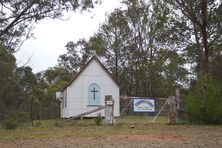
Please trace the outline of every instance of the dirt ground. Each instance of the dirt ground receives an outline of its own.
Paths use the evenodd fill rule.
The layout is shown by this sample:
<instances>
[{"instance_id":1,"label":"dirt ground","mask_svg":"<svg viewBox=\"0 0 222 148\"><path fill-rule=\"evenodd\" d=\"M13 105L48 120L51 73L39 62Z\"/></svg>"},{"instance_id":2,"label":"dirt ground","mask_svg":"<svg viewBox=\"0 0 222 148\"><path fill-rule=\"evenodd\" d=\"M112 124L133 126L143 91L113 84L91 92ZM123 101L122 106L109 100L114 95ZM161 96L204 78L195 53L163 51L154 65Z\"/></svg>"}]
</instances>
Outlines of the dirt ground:
<instances>
[{"instance_id":1,"label":"dirt ground","mask_svg":"<svg viewBox=\"0 0 222 148\"><path fill-rule=\"evenodd\" d=\"M222 126L199 126L181 125L179 126L171 127L166 129L155 132L134 132L133 129L126 133L111 133L111 135L99 136L91 136L87 137L77 136L72 135L61 138L38 138L16 139L12 140L0 139L0 147L3 148L67 148L78 147L89 148L93 147L114 148L121 148L125 147L130 148L138 147L141 148L145 147L154 148L170 148L174 147L187 148L222 148ZM137 128L136 126L132 128Z\"/></svg>"}]
</instances>

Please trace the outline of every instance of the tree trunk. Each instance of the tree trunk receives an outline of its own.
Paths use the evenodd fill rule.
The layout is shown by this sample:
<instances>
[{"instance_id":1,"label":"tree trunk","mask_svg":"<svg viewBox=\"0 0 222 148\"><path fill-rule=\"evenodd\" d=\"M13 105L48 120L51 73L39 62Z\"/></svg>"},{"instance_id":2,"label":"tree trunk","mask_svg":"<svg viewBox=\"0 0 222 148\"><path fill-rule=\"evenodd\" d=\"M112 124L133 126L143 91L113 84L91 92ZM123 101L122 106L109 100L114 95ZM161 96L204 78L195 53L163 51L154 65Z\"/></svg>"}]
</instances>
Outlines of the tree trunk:
<instances>
[{"instance_id":1,"label":"tree trunk","mask_svg":"<svg viewBox=\"0 0 222 148\"><path fill-rule=\"evenodd\" d=\"M193 23L194 29L194 33L197 46L196 44L198 52L198 58L199 66L198 70L201 71L202 75L203 73L203 51L200 45L200 37L198 35L198 30L197 26L194 21L192 21Z\"/></svg>"},{"instance_id":2,"label":"tree trunk","mask_svg":"<svg viewBox=\"0 0 222 148\"><path fill-rule=\"evenodd\" d=\"M33 120L33 97L31 97L30 111L30 117L32 125L33 126L34 125Z\"/></svg>"},{"instance_id":3,"label":"tree trunk","mask_svg":"<svg viewBox=\"0 0 222 148\"><path fill-rule=\"evenodd\" d=\"M208 23L207 16L207 0L202 0L202 13L201 11L202 23L201 30L202 36L202 40L204 48L203 66L203 70L204 82L204 97L206 97L208 93L208 81L209 65L209 48L208 44L207 27Z\"/></svg>"},{"instance_id":4,"label":"tree trunk","mask_svg":"<svg viewBox=\"0 0 222 148\"><path fill-rule=\"evenodd\" d=\"M152 84L154 76L153 61L154 54L153 53L153 41L152 36L149 40L150 50L150 67L149 72L150 70L150 74L149 78L150 76L149 82L150 80L149 85L150 83L149 88L150 86L149 90L149 94L151 98L153 94L152 92L153 90L152 86L153 88Z\"/></svg>"},{"instance_id":5,"label":"tree trunk","mask_svg":"<svg viewBox=\"0 0 222 148\"><path fill-rule=\"evenodd\" d=\"M118 52L116 48L115 55L115 77L118 84L119 77L118 79L119 76L118 71L118 53L116 52Z\"/></svg>"}]
</instances>

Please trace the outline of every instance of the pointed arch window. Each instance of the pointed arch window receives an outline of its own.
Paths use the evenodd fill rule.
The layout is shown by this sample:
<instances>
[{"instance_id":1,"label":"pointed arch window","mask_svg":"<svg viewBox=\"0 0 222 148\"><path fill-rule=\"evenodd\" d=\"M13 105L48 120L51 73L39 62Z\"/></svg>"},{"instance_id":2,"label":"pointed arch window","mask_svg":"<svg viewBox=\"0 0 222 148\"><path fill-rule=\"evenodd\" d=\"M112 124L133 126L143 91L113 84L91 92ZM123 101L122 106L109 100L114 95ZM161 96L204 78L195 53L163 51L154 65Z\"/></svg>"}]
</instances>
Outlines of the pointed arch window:
<instances>
[{"instance_id":1,"label":"pointed arch window","mask_svg":"<svg viewBox=\"0 0 222 148\"><path fill-rule=\"evenodd\" d=\"M100 105L100 99L101 95L100 97L101 91L100 86L95 83L91 84L88 88L88 105Z\"/></svg>"}]
</instances>

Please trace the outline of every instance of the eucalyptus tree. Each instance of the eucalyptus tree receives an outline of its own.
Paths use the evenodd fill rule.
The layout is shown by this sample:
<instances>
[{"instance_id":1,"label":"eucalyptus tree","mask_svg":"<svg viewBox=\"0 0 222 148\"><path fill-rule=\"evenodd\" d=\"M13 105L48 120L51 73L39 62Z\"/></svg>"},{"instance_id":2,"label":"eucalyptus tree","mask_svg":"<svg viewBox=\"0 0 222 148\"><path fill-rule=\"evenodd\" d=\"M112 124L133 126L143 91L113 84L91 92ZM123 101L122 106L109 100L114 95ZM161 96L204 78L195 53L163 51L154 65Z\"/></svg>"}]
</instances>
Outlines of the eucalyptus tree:
<instances>
[{"instance_id":1,"label":"eucalyptus tree","mask_svg":"<svg viewBox=\"0 0 222 148\"><path fill-rule=\"evenodd\" d=\"M143 58L147 56L145 52L144 51L146 47L144 47L148 44L144 44L145 40L146 29L148 19L148 12L147 14L149 7L144 1L137 1L126 0L128 1L124 1L124 3L127 7L125 16L130 27L131 33L131 38L128 47L129 52L130 50L129 63L130 69L133 74L134 83L136 83L132 85L135 85L134 90L134 95L138 96L138 95L142 93L138 91L143 91L143 88L140 87L141 83L141 79L144 83L145 78L146 79L144 64L148 62L145 60L149 58ZM142 79L141 78L141 76L145 76Z\"/></svg>"},{"instance_id":2,"label":"eucalyptus tree","mask_svg":"<svg viewBox=\"0 0 222 148\"><path fill-rule=\"evenodd\" d=\"M26 37L30 36L30 31L32 28L33 23L37 22L45 18L60 18L62 17L64 12L67 11L71 10L75 11L78 10L83 11L89 8L93 8L95 4L99 2L98 0L19 0L13 1L5 0L1 0L0 3L0 41L6 45L11 46L13 50L14 48L19 41L20 43L21 37L27 36Z\"/></svg>"},{"instance_id":3,"label":"eucalyptus tree","mask_svg":"<svg viewBox=\"0 0 222 148\"><path fill-rule=\"evenodd\" d=\"M58 59L59 67L63 67L64 68L70 72L74 73L74 74L79 71L81 67L85 65L91 56L94 54L100 55L101 53L100 48L101 42L100 44L101 38L97 35L91 36L89 40L84 39L80 39L76 42L70 41L66 44L67 53L60 55Z\"/></svg>"},{"instance_id":4,"label":"eucalyptus tree","mask_svg":"<svg viewBox=\"0 0 222 148\"><path fill-rule=\"evenodd\" d=\"M20 67L16 69L16 74L18 78L17 77L17 82L19 89L20 93L21 91L22 100L20 105L17 106L21 107L19 106L22 105L22 110L26 112L29 112L31 121L33 126L34 114L34 109L33 111L34 106L38 106L36 104L37 101L38 103L38 98L34 94L37 84L36 78L32 71L33 70L29 67Z\"/></svg>"},{"instance_id":5,"label":"eucalyptus tree","mask_svg":"<svg viewBox=\"0 0 222 148\"><path fill-rule=\"evenodd\" d=\"M147 96L160 96L167 95L168 90L164 92L166 85L179 86L178 82L182 80L178 75L185 77L184 67L183 69L184 60L182 60L181 55L175 52L180 48L180 45L175 46L176 43L180 43L184 38L172 31L171 25L168 21L172 19L169 14L170 11L165 2L161 0L153 1L124 0L125 9L117 9L108 16L106 20L101 26L96 34L91 37L88 41L84 40L81 40L73 44L72 52L68 51L66 57L70 54L70 57L74 56L73 52L79 51L81 53L80 61L85 61L83 57L90 57L87 55L92 55L94 50L99 55L103 57L103 61L118 81L120 85L122 95ZM166 76L170 75L173 81L168 81ZM180 27L175 27L172 29L177 29ZM72 61L75 61L74 57ZM165 83L169 82L169 84Z\"/></svg>"},{"instance_id":6,"label":"eucalyptus tree","mask_svg":"<svg viewBox=\"0 0 222 148\"><path fill-rule=\"evenodd\" d=\"M187 22L190 26L188 31L192 32L194 39L194 45L193 50L194 48L197 52L196 56L198 60L201 72L204 76L204 84L203 88L206 97L208 91L208 87L209 67L209 58L212 57L212 53L214 53L215 48L221 40L222 36L222 26L221 28L222 22L221 12L222 10L221 5L221 1L215 0L210 1L204 0L197 0L193 1L189 0L168 0L167 2L171 5L172 9L172 13L179 13L180 17L182 17L188 20ZM179 18L177 21L180 22Z\"/></svg>"},{"instance_id":7,"label":"eucalyptus tree","mask_svg":"<svg viewBox=\"0 0 222 148\"><path fill-rule=\"evenodd\" d=\"M211 62L211 66L210 66L211 68L210 73L213 78L220 84L221 84L221 90L222 88L222 81L221 77L222 69L222 63L221 65L222 61L222 55L220 54L221 55L216 55Z\"/></svg>"},{"instance_id":8,"label":"eucalyptus tree","mask_svg":"<svg viewBox=\"0 0 222 148\"><path fill-rule=\"evenodd\" d=\"M117 9L112 13L110 14L106 21L101 27L99 30L99 35L103 41L101 45L101 46L104 51L104 56L106 60L107 65L109 68L114 74L117 81L119 81L120 74L126 65L126 58L127 54L129 54L127 50L128 44L129 46L131 32L126 19L124 15L125 12L121 10Z\"/></svg>"},{"instance_id":9,"label":"eucalyptus tree","mask_svg":"<svg viewBox=\"0 0 222 148\"><path fill-rule=\"evenodd\" d=\"M5 46L0 43L0 81L1 81L0 86L0 120L3 118L4 114L8 109L9 111L9 106L14 106L17 102L18 100L15 98L17 94L16 89L17 89L16 84L16 76L14 72L16 69L16 62L15 58L12 54L8 52L8 50Z\"/></svg>"},{"instance_id":10,"label":"eucalyptus tree","mask_svg":"<svg viewBox=\"0 0 222 148\"><path fill-rule=\"evenodd\" d=\"M73 73L69 71L62 67L56 66L55 67L51 67L44 71L40 72L36 74L35 75L37 81L37 85L33 94L37 98L38 102L39 108L34 108L38 114L35 114L35 120L38 117L42 119L57 118L59 117L59 105L58 100L55 99L55 94L57 91L64 90L62 89L66 86L73 76ZM41 107L41 111L40 109Z\"/></svg>"},{"instance_id":11,"label":"eucalyptus tree","mask_svg":"<svg viewBox=\"0 0 222 148\"><path fill-rule=\"evenodd\" d=\"M64 67L66 69L71 72L77 72L78 69L79 71L80 65L80 59L79 54L77 48L84 43L86 42L83 40L81 41L76 42L78 43L71 42L71 41L66 44L67 53L63 54L59 56L58 61L60 67Z\"/></svg>"},{"instance_id":12,"label":"eucalyptus tree","mask_svg":"<svg viewBox=\"0 0 222 148\"><path fill-rule=\"evenodd\" d=\"M221 60L221 56L222 22L221 11L222 1L218 0L210 0L212 1L204 0L167 0L168 4L172 8L171 15L174 15L177 22L181 22L180 18L186 20L187 27L184 31L190 32L191 36L188 44L187 44L184 49L186 55L191 62L195 64L194 67L196 71L191 71L192 73L197 72L197 77L195 83L191 86L191 90L187 96L185 97L187 113L188 113L190 121L212 124L216 124L221 123L221 108L222 104L221 97L221 87L218 83L221 79L217 73L221 71L221 67L219 63ZM215 79L213 81L212 77Z\"/></svg>"},{"instance_id":13,"label":"eucalyptus tree","mask_svg":"<svg viewBox=\"0 0 222 148\"><path fill-rule=\"evenodd\" d=\"M0 114L0 119L2 119L11 118L12 116L16 118L20 118L21 115L17 115L21 112L19 111L25 112L27 111L27 107L28 107L32 99L31 98L34 88L36 85L36 80L34 75L32 72L30 67L16 67L16 60L12 53L10 53L8 49L3 45L1 43L0 50L0 65L1 63L0 72L0 82L1 80L0 89L0 107L1 105ZM28 110L30 109L29 107Z\"/></svg>"},{"instance_id":14,"label":"eucalyptus tree","mask_svg":"<svg viewBox=\"0 0 222 148\"><path fill-rule=\"evenodd\" d=\"M134 60L132 60L133 70L137 74L135 75L136 85L136 94L142 94L148 96L159 96L164 91L159 91L161 87L165 87L164 83L166 78L165 76L167 71L166 70L167 60L180 48L180 44L183 39L173 32L172 29L177 29L176 27L171 29L171 20L173 19L170 14L170 9L165 1L160 0L140 1L125 0L124 2L127 6L126 15L129 25L132 31L131 46L129 46L133 52L132 56ZM181 66L185 63L177 63L173 65L185 69ZM178 78L173 82L178 85L179 78ZM188 34L182 33L186 36Z\"/></svg>"}]
</instances>

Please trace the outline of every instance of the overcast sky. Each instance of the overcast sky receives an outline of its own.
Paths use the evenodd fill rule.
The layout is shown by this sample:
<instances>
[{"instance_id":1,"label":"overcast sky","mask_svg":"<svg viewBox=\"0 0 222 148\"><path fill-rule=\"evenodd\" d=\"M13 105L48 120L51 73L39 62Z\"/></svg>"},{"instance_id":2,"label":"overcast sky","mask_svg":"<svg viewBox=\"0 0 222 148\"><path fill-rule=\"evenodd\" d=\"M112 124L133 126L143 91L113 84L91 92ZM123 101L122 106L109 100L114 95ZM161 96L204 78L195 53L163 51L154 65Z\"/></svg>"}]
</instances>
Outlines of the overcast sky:
<instances>
[{"instance_id":1,"label":"overcast sky","mask_svg":"<svg viewBox=\"0 0 222 148\"><path fill-rule=\"evenodd\" d=\"M16 54L17 62L18 66L20 66L27 62L28 59L31 58L27 66L32 67L34 73L45 70L49 67L53 67L57 64L57 60L60 54L66 53L65 46L68 41L76 41L81 38L88 38L95 33L101 23L104 22L106 14L112 12L116 8L120 6L120 0L105 0L102 4L97 7L90 13L85 12L81 14L72 12L68 13L65 18L68 18L68 20L64 21L56 19L56 20L49 19L43 20L34 26L35 27L33 31L35 37L25 41L20 50Z\"/></svg>"}]
</instances>

